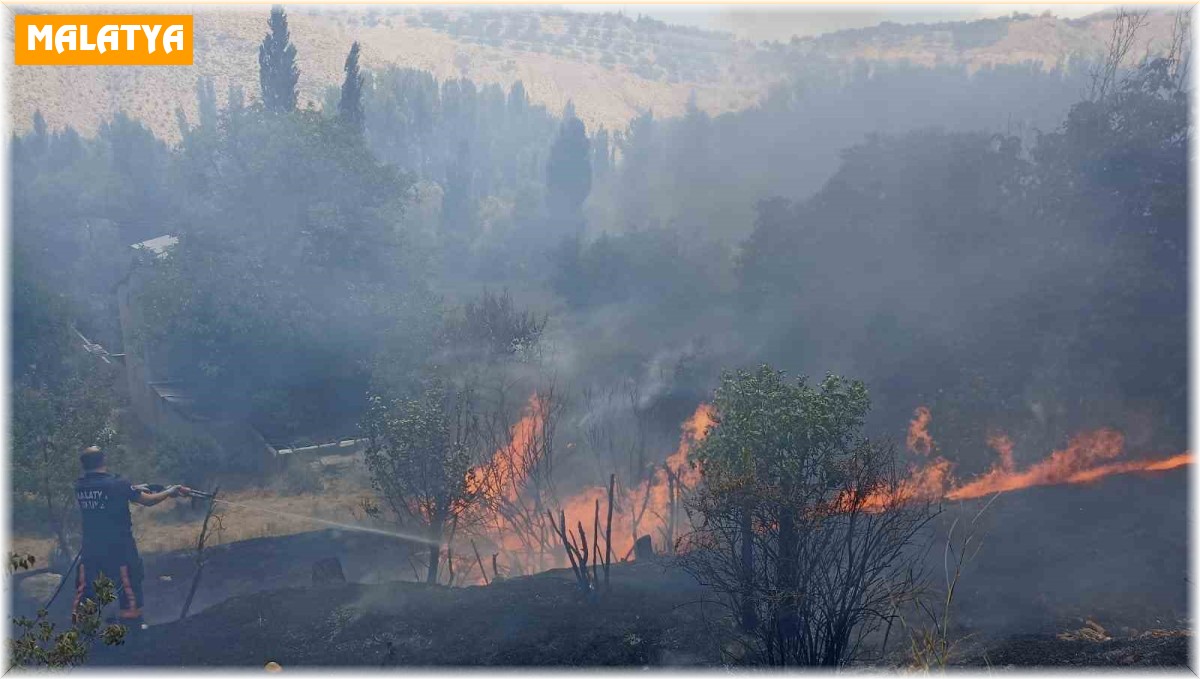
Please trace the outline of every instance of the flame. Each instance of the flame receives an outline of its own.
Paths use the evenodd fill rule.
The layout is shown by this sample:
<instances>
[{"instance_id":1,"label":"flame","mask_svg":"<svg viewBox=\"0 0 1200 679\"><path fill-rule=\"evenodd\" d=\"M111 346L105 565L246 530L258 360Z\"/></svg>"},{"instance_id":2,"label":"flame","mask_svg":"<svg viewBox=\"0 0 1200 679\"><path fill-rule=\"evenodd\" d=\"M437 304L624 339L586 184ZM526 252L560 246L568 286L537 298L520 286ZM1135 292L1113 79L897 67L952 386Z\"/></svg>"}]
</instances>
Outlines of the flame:
<instances>
[{"instance_id":1,"label":"flame","mask_svg":"<svg viewBox=\"0 0 1200 679\"><path fill-rule=\"evenodd\" d=\"M1014 445L1010 438L1005 434L1001 432L997 432L989 435L987 439L988 445L996 452L1000 459L1000 468L1006 471L1011 472L1014 468L1013 450Z\"/></svg>"},{"instance_id":2,"label":"flame","mask_svg":"<svg viewBox=\"0 0 1200 679\"><path fill-rule=\"evenodd\" d=\"M1125 437L1115 429L1103 428L1080 433L1071 438L1064 449L1054 451L1047 457L1022 470L1016 469L1013 457L1014 442L1000 431L990 434L986 441L999 457L999 461L990 470L961 483L951 475L953 464L938 455L924 466L910 468L909 477L901 481L893 491L876 493L864 499L864 509L879 510L901 501L918 500L963 500L1039 486L1090 483L1112 475L1139 472L1165 471L1193 463L1193 455L1189 450L1166 458L1122 461L1115 460L1124 453ZM922 405L909 425L908 446L916 452L935 451L936 445L928 435L927 427L931 420L931 412Z\"/></svg>"},{"instance_id":3,"label":"flame","mask_svg":"<svg viewBox=\"0 0 1200 679\"><path fill-rule=\"evenodd\" d=\"M673 507L683 489L693 487L700 481L701 470L691 465L688 456L693 446L704 438L715 421L713 408L707 404L700 404L692 415L681 426L682 433L676 450L653 475L633 488L621 489L614 493L614 507L612 528L613 558L619 560L631 552L635 541L640 535L651 534L671 523L673 508L678 519L679 507ZM595 503L600 500L600 531L605 530L607 515L607 488L593 487L584 490L566 499L561 505L569 527L582 523L589 534L593 531L595 520Z\"/></svg>"},{"instance_id":4,"label":"flame","mask_svg":"<svg viewBox=\"0 0 1200 679\"><path fill-rule=\"evenodd\" d=\"M465 483L467 491L483 500L479 505L486 514L480 521L498 552L504 553L509 568L520 572L567 565L558 536L548 534L546 542L529 535L532 522L517 527L511 518L494 510L498 501L507 501L510 507L521 503L529 489L529 464L539 454L546 413L545 403L534 394L510 432L510 442L493 453L490 461L468 471ZM699 482L702 473L687 460L692 447L703 439L714 422L712 406L701 404L681 426L682 433L678 447L650 477L633 488L614 488L611 534L613 561L627 557L639 536L660 530L666 538L679 516L678 500L681 493ZM568 528L577 537L580 524L587 533L590 552L594 543L598 508L599 514L599 532L603 533L607 525L608 503L608 486L584 488L557 503ZM533 521L540 522L545 518L546 506L534 510L529 502Z\"/></svg>"},{"instance_id":5,"label":"flame","mask_svg":"<svg viewBox=\"0 0 1200 679\"><path fill-rule=\"evenodd\" d=\"M1078 475L1096 471L1099 464L1120 456L1124 448L1124 436L1113 429L1101 429L1083 433L1072 438L1065 449L1053 452L1050 456L1022 471L1008 470L996 467L973 480L946 493L947 498L953 500L975 498L996 493L1038 486L1080 482L1071 480Z\"/></svg>"},{"instance_id":6,"label":"flame","mask_svg":"<svg viewBox=\"0 0 1200 679\"><path fill-rule=\"evenodd\" d=\"M468 470L465 486L468 493L474 495L482 495L493 501L502 496L510 501L516 501L520 492L525 470L519 469L517 462L528 459L531 453L536 454L537 441L542 435L546 413L546 405L536 393L531 396L522 416L511 429L510 440L507 445L495 451L488 463Z\"/></svg>"},{"instance_id":7,"label":"flame","mask_svg":"<svg viewBox=\"0 0 1200 679\"><path fill-rule=\"evenodd\" d=\"M925 405L915 410L907 432L908 449L931 459L910 468L906 477L888 491L870 492L856 499L865 511L881 511L909 501L965 500L1038 486L1091 483L1115 474L1165 471L1193 463L1191 451L1159 459L1121 460L1126 441L1120 432L1106 427L1072 436L1066 447L1023 469L1016 469L1013 440L1002 432L991 432L986 439L999 458L988 471L962 482L953 476L954 463L935 453L937 446L928 430L933 415ZM611 533L613 561L628 557L639 535L653 535L660 544L682 530L678 503L682 493L702 482L701 469L688 459L691 449L705 438L715 423L715 410L702 403L682 425L678 447L651 476L634 487L618 487L614 490ZM510 441L495 452L489 462L469 471L466 480L467 491L484 499L485 512L499 501L520 504L528 498L530 467L544 451L546 405L535 393L510 431ZM530 523L520 526L496 512L480 521L487 535L511 572L527 572L568 565L558 536L537 540L530 538ZM603 560L604 541L598 546L601 557L594 557L598 514L599 532L604 533L608 511L608 486L597 486L584 489L556 503L576 539L581 524L588 537L589 562ZM539 523L545 517L545 504L530 513ZM853 500L848 495L837 503L846 510Z\"/></svg>"},{"instance_id":8,"label":"flame","mask_svg":"<svg viewBox=\"0 0 1200 679\"><path fill-rule=\"evenodd\" d=\"M932 438L927 429L931 419L931 412L927 406L919 406L914 413L915 417L910 422L908 430L906 444L910 451L926 456L930 455L936 447Z\"/></svg>"}]
</instances>

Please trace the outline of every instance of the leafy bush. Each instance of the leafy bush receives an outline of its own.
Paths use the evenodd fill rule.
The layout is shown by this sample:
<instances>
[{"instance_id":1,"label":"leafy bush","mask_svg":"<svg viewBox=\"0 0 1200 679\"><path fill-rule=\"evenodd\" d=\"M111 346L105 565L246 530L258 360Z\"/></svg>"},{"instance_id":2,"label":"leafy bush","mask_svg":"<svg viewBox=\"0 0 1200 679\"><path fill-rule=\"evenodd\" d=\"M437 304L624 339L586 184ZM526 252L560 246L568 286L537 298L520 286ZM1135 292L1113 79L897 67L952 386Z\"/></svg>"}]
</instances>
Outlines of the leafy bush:
<instances>
[{"instance_id":1,"label":"leafy bush","mask_svg":"<svg viewBox=\"0 0 1200 679\"><path fill-rule=\"evenodd\" d=\"M103 620L103 610L116 600L115 584L105 576L101 576L92 584L97 597L81 601L73 625L62 631L56 631L56 625L48 620L48 612L44 609L39 610L34 618L20 617L12 618L17 632L9 642L12 667L29 668L67 668L80 665L85 661L91 648L97 640L108 646L121 645L125 641L126 628L118 624L105 624ZM10 568L12 563L12 554L10 554Z\"/></svg>"}]
</instances>

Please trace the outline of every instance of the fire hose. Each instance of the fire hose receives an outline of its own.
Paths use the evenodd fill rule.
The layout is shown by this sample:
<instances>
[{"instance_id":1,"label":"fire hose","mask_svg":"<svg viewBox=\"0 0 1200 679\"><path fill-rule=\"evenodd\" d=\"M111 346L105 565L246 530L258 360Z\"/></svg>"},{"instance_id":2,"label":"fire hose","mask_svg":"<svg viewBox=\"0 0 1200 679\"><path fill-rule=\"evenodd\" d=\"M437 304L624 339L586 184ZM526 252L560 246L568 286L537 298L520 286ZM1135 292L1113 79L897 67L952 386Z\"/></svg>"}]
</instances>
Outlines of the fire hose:
<instances>
[{"instance_id":1,"label":"fire hose","mask_svg":"<svg viewBox=\"0 0 1200 679\"><path fill-rule=\"evenodd\" d=\"M213 498L213 493L193 489L183 486L179 486L184 497L195 497L209 499ZM136 489L151 493L157 493L167 489L168 487L161 484L141 484L132 487Z\"/></svg>"}]
</instances>

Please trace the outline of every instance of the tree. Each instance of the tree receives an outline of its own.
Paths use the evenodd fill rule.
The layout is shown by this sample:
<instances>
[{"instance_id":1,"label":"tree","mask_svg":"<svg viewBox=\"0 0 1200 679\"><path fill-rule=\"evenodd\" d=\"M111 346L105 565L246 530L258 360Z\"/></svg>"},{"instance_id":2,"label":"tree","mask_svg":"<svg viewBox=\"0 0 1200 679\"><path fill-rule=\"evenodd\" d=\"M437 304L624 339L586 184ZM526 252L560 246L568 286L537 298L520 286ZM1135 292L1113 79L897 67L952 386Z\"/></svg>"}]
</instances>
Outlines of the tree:
<instances>
[{"instance_id":1,"label":"tree","mask_svg":"<svg viewBox=\"0 0 1200 679\"><path fill-rule=\"evenodd\" d=\"M13 484L18 497L28 498L43 508L46 522L63 554L70 554L67 531L75 503L73 484L77 474L79 452L91 445L105 445L114 439L113 419L115 403L110 366L84 351L72 328L66 306L31 279L20 257L14 262L13 309L13 403L11 439Z\"/></svg>"},{"instance_id":2,"label":"tree","mask_svg":"<svg viewBox=\"0 0 1200 679\"><path fill-rule=\"evenodd\" d=\"M312 428L350 428L364 410L370 362L383 348L395 346L416 357L424 347L405 338L428 314L421 244L401 227L408 178L375 160L360 138L335 121L307 111L281 117L247 112L209 141L213 160L197 169L220 167L205 184L189 181L188 211L179 218L178 242L166 256L145 261L149 276L132 298L146 318L136 340L167 355L166 373L192 384L199 401L246 416L267 436L292 437Z\"/></svg>"},{"instance_id":3,"label":"tree","mask_svg":"<svg viewBox=\"0 0 1200 679\"><path fill-rule=\"evenodd\" d=\"M607 176L611 169L611 163L609 140L609 134L606 128L601 127L594 136L594 140L592 144L592 165L596 180L602 179Z\"/></svg>"},{"instance_id":4,"label":"tree","mask_svg":"<svg viewBox=\"0 0 1200 679\"><path fill-rule=\"evenodd\" d=\"M282 6L273 6L268 23L270 29L263 39L259 52L260 80L263 105L267 111L279 113L289 113L296 110L299 70L295 62L296 48L291 44L286 14Z\"/></svg>"},{"instance_id":5,"label":"tree","mask_svg":"<svg viewBox=\"0 0 1200 679\"><path fill-rule=\"evenodd\" d=\"M914 591L910 574L917 563L916 536L932 515L927 504L911 501L896 470L892 448L866 440L860 432L870 402L864 385L831 375L814 387L802 378L789 385L784 374L764 365L756 370L724 374L714 397L715 424L691 453L704 483L688 504L697 528L688 536L683 565L702 582L720 592L735 611L757 661L776 666L841 665L855 656L865 636L885 622L894 602Z\"/></svg>"},{"instance_id":6,"label":"tree","mask_svg":"<svg viewBox=\"0 0 1200 679\"><path fill-rule=\"evenodd\" d=\"M557 137L551 149L546 168L547 207L550 217L558 227L577 237L581 234L583 226L582 206L591 190L592 181L590 159L590 146L584 125L574 114L574 106L569 102Z\"/></svg>"},{"instance_id":7,"label":"tree","mask_svg":"<svg viewBox=\"0 0 1200 679\"><path fill-rule=\"evenodd\" d=\"M360 44L355 40L348 54L344 66L345 78L341 88L341 95L338 105L338 117L344 124L361 133L364 127L364 115L362 99L362 91L364 78L359 69Z\"/></svg>"},{"instance_id":8,"label":"tree","mask_svg":"<svg viewBox=\"0 0 1200 679\"><path fill-rule=\"evenodd\" d=\"M444 235L451 244L456 254L461 254L470 240L474 236L476 219L471 157L469 145L463 140L459 145L455 160L447 169L442 203L441 222Z\"/></svg>"},{"instance_id":9,"label":"tree","mask_svg":"<svg viewBox=\"0 0 1200 679\"><path fill-rule=\"evenodd\" d=\"M450 315L445 319L444 338L449 353L455 361L472 360L490 363L506 360L519 360L529 357L536 352L548 319L547 315L539 316L531 311L517 309L508 290L497 295L485 289L477 298L469 300L462 306L461 313Z\"/></svg>"},{"instance_id":10,"label":"tree","mask_svg":"<svg viewBox=\"0 0 1200 679\"><path fill-rule=\"evenodd\" d=\"M401 526L418 529L429 541L426 582L437 584L443 544L452 538L476 498L468 486L468 475L476 460L480 432L474 394L469 387L455 386L436 376L427 381L421 393L414 398L392 398L376 393L369 396L369 407L361 425L368 441L364 456L373 486Z\"/></svg>"},{"instance_id":11,"label":"tree","mask_svg":"<svg viewBox=\"0 0 1200 679\"><path fill-rule=\"evenodd\" d=\"M216 131L218 122L218 110L213 77L198 77L196 85L199 127L208 132Z\"/></svg>"}]
</instances>

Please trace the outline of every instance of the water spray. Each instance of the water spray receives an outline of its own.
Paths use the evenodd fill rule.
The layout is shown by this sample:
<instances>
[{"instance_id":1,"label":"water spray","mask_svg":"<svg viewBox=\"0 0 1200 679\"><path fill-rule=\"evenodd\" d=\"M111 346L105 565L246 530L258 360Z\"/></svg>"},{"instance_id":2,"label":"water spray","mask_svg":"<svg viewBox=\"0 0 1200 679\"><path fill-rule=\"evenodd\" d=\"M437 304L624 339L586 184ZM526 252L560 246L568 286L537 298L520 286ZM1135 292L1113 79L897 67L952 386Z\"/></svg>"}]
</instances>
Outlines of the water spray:
<instances>
[{"instance_id":1,"label":"water spray","mask_svg":"<svg viewBox=\"0 0 1200 679\"><path fill-rule=\"evenodd\" d=\"M375 528L343 523L310 516L249 505L215 497L214 493L202 491L186 487L181 487L182 495L189 497L196 497L249 510L318 523L345 530L375 534L431 545L440 543L427 537ZM149 492L160 492L167 487L159 484L142 484L134 487Z\"/></svg>"},{"instance_id":2,"label":"water spray","mask_svg":"<svg viewBox=\"0 0 1200 679\"><path fill-rule=\"evenodd\" d=\"M218 503L223 503L231 506L259 512L273 514L283 517L299 519L322 524L345 530L375 534L432 545L440 543L427 537L375 528L342 523L310 516L249 505L218 498L211 501ZM202 494L192 491L195 495L211 498L211 494Z\"/></svg>"}]
</instances>

